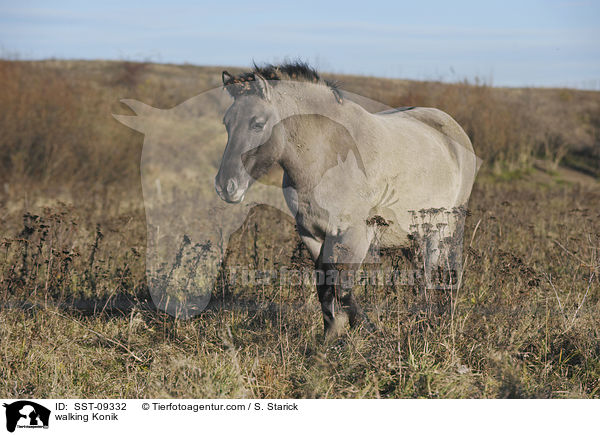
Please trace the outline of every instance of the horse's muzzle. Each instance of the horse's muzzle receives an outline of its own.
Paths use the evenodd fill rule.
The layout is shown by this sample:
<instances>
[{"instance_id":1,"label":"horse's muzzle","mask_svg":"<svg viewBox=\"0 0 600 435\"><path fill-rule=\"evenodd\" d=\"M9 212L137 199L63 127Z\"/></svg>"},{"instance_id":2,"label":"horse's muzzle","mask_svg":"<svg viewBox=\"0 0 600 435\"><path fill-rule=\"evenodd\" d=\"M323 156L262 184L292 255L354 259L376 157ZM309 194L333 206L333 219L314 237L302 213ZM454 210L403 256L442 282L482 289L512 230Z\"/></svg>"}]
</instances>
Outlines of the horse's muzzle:
<instances>
[{"instance_id":1,"label":"horse's muzzle","mask_svg":"<svg viewBox=\"0 0 600 435\"><path fill-rule=\"evenodd\" d=\"M245 189L241 188L238 183L234 178L230 178L226 183L224 190L215 178L215 189L220 198L225 201L229 203L237 203L241 202L244 198L245 194Z\"/></svg>"}]
</instances>

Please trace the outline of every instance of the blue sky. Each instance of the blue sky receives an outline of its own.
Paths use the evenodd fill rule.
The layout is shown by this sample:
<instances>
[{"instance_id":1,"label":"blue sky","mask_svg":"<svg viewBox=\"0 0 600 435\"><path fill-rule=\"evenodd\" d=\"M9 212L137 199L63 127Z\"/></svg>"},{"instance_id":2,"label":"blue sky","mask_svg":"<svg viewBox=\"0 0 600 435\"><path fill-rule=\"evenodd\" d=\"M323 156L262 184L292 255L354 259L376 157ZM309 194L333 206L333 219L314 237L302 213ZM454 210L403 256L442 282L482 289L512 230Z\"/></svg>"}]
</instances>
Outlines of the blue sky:
<instances>
[{"instance_id":1,"label":"blue sky","mask_svg":"<svg viewBox=\"0 0 600 435\"><path fill-rule=\"evenodd\" d=\"M453 81L478 77L499 86L564 86L600 89L600 1L428 1L342 2L233 0L201 2L179 0L135 2L115 1L92 2L74 1L0 1L0 55L25 59L61 58L149 60L159 62L249 66L252 61L271 62L291 58L303 58L325 71L417 79Z\"/></svg>"}]
</instances>

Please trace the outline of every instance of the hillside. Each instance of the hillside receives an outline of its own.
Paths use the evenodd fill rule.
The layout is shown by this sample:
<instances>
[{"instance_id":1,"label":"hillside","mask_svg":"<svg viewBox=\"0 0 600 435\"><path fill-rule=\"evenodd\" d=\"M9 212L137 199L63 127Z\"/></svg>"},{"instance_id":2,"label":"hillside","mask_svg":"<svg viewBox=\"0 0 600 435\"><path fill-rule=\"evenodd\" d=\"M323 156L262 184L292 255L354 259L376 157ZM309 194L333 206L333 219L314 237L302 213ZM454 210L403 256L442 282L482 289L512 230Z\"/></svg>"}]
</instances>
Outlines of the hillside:
<instances>
[{"instance_id":1,"label":"hillside","mask_svg":"<svg viewBox=\"0 0 600 435\"><path fill-rule=\"evenodd\" d=\"M135 184L141 139L112 120L111 113L131 113L118 102L123 98L133 98L159 108L170 108L204 91L221 86L220 72L223 68L107 61L56 61L22 62L0 61L0 77L5 85L0 92L0 103L8 109L0 120L0 165L2 182L43 178L48 186L76 183L111 185ZM323 74L324 76L339 81L344 89L394 107L411 105L437 107L448 112L462 125L471 137L477 153L485 162L483 170L503 171L531 167L534 159L542 158L552 162L554 169L560 163L595 176L600 176L600 93L566 89L519 89L495 88L482 83L449 84Z\"/></svg>"}]
</instances>

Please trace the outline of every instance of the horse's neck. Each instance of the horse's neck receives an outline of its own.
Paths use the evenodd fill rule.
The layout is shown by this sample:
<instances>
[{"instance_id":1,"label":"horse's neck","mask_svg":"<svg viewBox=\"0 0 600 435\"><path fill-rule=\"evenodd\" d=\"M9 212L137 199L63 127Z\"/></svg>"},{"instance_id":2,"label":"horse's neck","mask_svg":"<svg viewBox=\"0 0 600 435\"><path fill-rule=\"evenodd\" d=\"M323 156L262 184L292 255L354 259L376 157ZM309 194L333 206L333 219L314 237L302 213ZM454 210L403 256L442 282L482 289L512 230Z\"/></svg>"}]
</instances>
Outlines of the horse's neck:
<instances>
[{"instance_id":1,"label":"horse's neck","mask_svg":"<svg viewBox=\"0 0 600 435\"><path fill-rule=\"evenodd\" d=\"M344 101L343 104L338 103L331 90L322 85L308 85L310 86L289 87L282 91L277 102L279 106L279 113L282 119L281 126L285 139L285 149L280 163L286 173L286 180L298 191L311 191L320 180L325 172L336 164L339 157L345 160L349 151L358 154L356 142L362 122L369 113L351 101Z\"/></svg>"},{"instance_id":2,"label":"horse's neck","mask_svg":"<svg viewBox=\"0 0 600 435\"><path fill-rule=\"evenodd\" d=\"M317 84L302 82L285 82L275 87L274 98L274 104L277 105L280 118L283 120L289 117L299 115L319 115L327 117L332 120L344 124L347 120L350 112L356 117L360 111L368 113L353 101L345 100L341 105L337 100L334 94L330 88L322 84Z\"/></svg>"}]
</instances>

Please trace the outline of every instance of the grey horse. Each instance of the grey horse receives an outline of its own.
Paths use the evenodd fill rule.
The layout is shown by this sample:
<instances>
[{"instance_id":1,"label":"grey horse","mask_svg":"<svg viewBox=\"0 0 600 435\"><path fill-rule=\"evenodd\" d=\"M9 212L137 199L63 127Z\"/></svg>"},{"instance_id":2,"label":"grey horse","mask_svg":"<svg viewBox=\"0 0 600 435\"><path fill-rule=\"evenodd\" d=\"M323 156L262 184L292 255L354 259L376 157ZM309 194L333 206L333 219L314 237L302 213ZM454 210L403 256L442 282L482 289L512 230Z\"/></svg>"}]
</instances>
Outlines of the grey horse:
<instances>
[{"instance_id":1,"label":"grey horse","mask_svg":"<svg viewBox=\"0 0 600 435\"><path fill-rule=\"evenodd\" d=\"M237 75L222 71L223 84L234 99L223 119L229 137L215 181L215 188L220 198L233 204L242 201L251 184L276 164L283 169L283 192L287 204L295 219L300 237L313 258L317 273L317 289L322 311L326 336L336 330L337 309L346 311L351 327L359 324L366 317L353 297L349 286L338 278L342 273L356 269L364 260L375 237L381 247L403 247L410 243L411 234L420 230L426 241L426 268L430 270L442 263L440 243L444 237L462 230L464 215L449 212L466 206L476 174L478 164L471 142L461 127L447 113L431 108L415 108L372 113L344 97L344 93L333 83L321 79L318 73L303 63L255 66L253 71ZM420 226L415 221L415 214L430 210L441 212L444 222L431 218ZM432 227L444 230L432 232Z\"/></svg>"}]
</instances>

